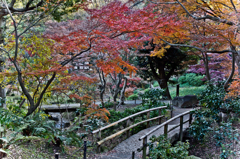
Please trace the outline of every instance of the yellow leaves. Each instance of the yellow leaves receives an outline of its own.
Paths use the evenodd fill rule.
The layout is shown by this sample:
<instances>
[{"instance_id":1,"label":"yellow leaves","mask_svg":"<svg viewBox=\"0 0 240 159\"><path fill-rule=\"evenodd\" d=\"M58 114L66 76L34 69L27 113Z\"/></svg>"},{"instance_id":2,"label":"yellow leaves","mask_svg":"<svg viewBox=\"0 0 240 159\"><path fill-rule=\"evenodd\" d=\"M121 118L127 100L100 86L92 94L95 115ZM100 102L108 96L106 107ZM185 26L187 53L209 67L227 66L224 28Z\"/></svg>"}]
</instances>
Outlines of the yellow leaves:
<instances>
[{"instance_id":1,"label":"yellow leaves","mask_svg":"<svg viewBox=\"0 0 240 159\"><path fill-rule=\"evenodd\" d=\"M161 58L165 55L164 54L167 50L168 49L170 48L170 45L166 45L168 46L162 47L159 49L158 50L154 50L150 56L155 56L159 58Z\"/></svg>"}]
</instances>

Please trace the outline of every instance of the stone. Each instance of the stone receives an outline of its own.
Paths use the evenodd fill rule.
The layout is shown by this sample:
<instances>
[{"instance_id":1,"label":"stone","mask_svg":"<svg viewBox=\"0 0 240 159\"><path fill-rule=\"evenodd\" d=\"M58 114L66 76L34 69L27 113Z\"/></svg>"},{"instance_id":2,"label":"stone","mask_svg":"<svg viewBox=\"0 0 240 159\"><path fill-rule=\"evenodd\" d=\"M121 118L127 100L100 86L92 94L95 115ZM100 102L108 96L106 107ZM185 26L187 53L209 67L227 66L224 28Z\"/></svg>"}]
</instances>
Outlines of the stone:
<instances>
[{"instance_id":1,"label":"stone","mask_svg":"<svg viewBox=\"0 0 240 159\"><path fill-rule=\"evenodd\" d=\"M187 95L185 96L175 97L172 102L173 106L176 106L182 108L191 108L196 106L198 101L197 100L197 96L195 95Z\"/></svg>"},{"instance_id":2,"label":"stone","mask_svg":"<svg viewBox=\"0 0 240 159\"><path fill-rule=\"evenodd\" d=\"M187 156L186 159L202 159L199 157L197 157L193 155L189 156Z\"/></svg>"}]
</instances>

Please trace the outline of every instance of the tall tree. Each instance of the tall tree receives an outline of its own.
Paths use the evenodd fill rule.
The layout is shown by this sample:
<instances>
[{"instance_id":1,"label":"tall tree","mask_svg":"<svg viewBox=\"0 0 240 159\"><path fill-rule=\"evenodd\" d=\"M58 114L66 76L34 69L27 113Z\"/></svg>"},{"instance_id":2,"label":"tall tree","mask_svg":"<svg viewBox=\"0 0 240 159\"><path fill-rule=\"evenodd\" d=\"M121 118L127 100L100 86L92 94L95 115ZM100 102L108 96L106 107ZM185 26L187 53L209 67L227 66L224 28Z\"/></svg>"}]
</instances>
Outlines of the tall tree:
<instances>
[{"instance_id":1,"label":"tall tree","mask_svg":"<svg viewBox=\"0 0 240 159\"><path fill-rule=\"evenodd\" d=\"M162 89L165 89L165 98L170 99L172 99L171 98L168 87L168 82L170 78L174 75L176 75L180 74L184 72L188 65L195 63L196 63L197 58L193 56L188 55L182 51L178 49L172 47L168 48L166 48L166 51L162 57L154 56L151 55L151 53L154 49L154 45L152 43L152 48L144 49L139 50L139 54L137 58L138 65L141 69L142 68L139 75L146 79L150 77L154 77L154 78Z\"/></svg>"},{"instance_id":2,"label":"tall tree","mask_svg":"<svg viewBox=\"0 0 240 159\"><path fill-rule=\"evenodd\" d=\"M172 37L163 37L159 35L164 42L172 46L177 47L185 47L187 46L195 51L199 51L199 55L200 54L206 55L205 59L207 65L207 53L216 53L221 54L230 52L232 59L232 66L231 73L227 79L224 86L225 90L227 90L228 85L232 78L234 74L235 68L235 62L239 68L239 52L236 50L239 46L239 8L239 4L237 0L224 1L225 0L207 1L193 1L195 0L181 1L178 0L174 1L169 1L162 0L152 3L158 4L158 7L162 9L163 12L167 12L170 14L174 14L180 19L185 21L185 26L184 24L185 31L175 35L175 42ZM188 40L189 42L185 44L177 44L179 40L181 41ZM205 66L208 67L208 65Z\"/></svg>"},{"instance_id":3,"label":"tall tree","mask_svg":"<svg viewBox=\"0 0 240 159\"><path fill-rule=\"evenodd\" d=\"M20 37L29 30L29 29L35 25L37 25L40 20L48 16L48 15L52 15L55 19L60 20L61 15L63 15L68 13L72 11L76 11L80 6L82 2L81 0L74 1L68 0L69 1L63 0L59 0L61 1L55 0L51 1L35 0L37 1L29 0L25 0L21 1L17 0L4 0L0 2L1 7L0 14L0 44L4 44L4 38L7 38L6 28L11 28L10 26L6 26L6 19L10 17L14 25L15 38L16 44L16 48L18 47L17 44ZM0 60L0 72L3 71L5 61L7 52L1 46L0 51L1 49ZM0 97L5 100L5 96L4 85L0 85Z\"/></svg>"}]
</instances>

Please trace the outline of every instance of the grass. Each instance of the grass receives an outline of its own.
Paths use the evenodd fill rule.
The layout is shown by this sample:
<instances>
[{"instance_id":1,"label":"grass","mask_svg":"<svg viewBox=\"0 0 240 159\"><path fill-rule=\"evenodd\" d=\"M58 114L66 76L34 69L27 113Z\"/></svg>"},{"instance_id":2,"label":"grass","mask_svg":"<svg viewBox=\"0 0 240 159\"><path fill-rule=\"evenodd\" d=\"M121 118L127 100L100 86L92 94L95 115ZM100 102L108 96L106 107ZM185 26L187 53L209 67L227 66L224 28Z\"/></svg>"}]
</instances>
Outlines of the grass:
<instances>
[{"instance_id":1,"label":"grass","mask_svg":"<svg viewBox=\"0 0 240 159\"><path fill-rule=\"evenodd\" d=\"M182 87L180 86L179 92L179 96L192 95L197 95L203 91L206 87L205 85L197 87L192 86L186 87ZM176 97L176 87L169 87L169 90L172 98Z\"/></svg>"}]
</instances>

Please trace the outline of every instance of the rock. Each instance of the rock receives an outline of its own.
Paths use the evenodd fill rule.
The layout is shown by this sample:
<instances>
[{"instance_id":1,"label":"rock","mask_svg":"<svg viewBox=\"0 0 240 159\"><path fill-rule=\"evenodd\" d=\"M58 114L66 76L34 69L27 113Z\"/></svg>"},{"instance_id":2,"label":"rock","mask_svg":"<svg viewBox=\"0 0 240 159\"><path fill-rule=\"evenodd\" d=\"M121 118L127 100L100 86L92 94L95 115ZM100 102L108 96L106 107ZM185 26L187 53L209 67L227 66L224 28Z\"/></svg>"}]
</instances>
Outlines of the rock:
<instances>
[{"instance_id":1,"label":"rock","mask_svg":"<svg viewBox=\"0 0 240 159\"><path fill-rule=\"evenodd\" d=\"M196 106L197 102L198 102L197 100L197 96L195 95L188 95L181 97L182 96L178 97L175 97L173 101L172 102L173 106L176 106L182 108L190 108L194 106Z\"/></svg>"},{"instance_id":2,"label":"rock","mask_svg":"<svg viewBox=\"0 0 240 159\"><path fill-rule=\"evenodd\" d=\"M186 159L202 159L199 157L197 157L193 155L186 157Z\"/></svg>"}]
</instances>

